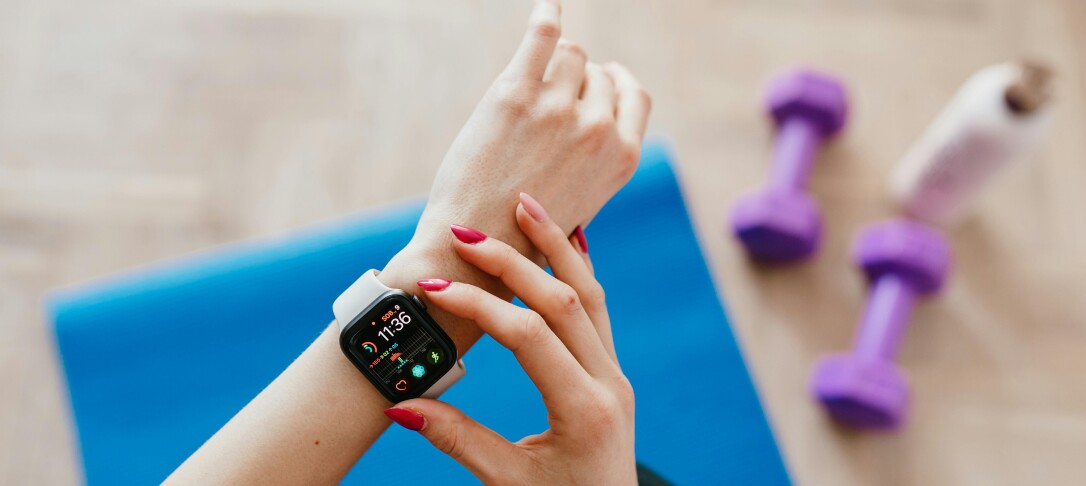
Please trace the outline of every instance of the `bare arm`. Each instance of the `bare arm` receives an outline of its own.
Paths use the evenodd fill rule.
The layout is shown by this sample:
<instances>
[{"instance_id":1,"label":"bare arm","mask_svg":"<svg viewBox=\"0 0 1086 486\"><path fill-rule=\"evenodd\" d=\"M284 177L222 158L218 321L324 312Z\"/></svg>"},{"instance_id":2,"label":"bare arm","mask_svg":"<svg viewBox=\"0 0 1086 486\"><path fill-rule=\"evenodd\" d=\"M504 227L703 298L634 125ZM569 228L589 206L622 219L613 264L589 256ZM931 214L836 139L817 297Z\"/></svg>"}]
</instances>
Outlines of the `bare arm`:
<instances>
[{"instance_id":1,"label":"bare arm","mask_svg":"<svg viewBox=\"0 0 1086 486\"><path fill-rule=\"evenodd\" d=\"M588 64L584 52L577 45L560 40L558 0L537 0L526 35L508 67L500 74L450 148L435 179L428 203L412 241L386 265L379 277L387 286L418 294L417 280L438 275L477 286L509 301L513 294L498 280L461 261L452 250L451 223L468 225L509 243L514 249L541 264L542 260L519 228L508 208L515 205L521 192L530 193L547 206L553 220L567 233L587 223L634 172L649 110L649 98L623 66ZM337 483L390 424L382 412L392 405L343 357L338 344L338 326L332 325L291 365L172 474L167 483ZM431 306L431 315L447 332L463 355L482 335L474 323Z\"/></svg>"}]
</instances>

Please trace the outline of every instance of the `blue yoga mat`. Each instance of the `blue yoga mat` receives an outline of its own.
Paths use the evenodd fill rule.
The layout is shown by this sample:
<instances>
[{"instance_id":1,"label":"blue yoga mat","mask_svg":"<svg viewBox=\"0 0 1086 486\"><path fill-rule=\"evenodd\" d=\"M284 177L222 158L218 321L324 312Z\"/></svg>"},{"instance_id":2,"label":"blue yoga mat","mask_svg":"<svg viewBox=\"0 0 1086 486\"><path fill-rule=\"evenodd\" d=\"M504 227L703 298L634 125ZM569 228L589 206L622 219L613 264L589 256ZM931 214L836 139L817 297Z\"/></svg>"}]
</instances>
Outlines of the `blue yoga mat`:
<instances>
[{"instance_id":1,"label":"blue yoga mat","mask_svg":"<svg viewBox=\"0 0 1086 486\"><path fill-rule=\"evenodd\" d=\"M161 481L288 365L332 319L331 301L364 270L381 266L409 240L423 205L419 201L279 237L232 245L52 294L47 300L69 389L87 483L94 485L150 484ZM647 144L637 175L601 212L588 231L596 272L607 290L617 351L637 396L637 456L640 461L677 484L789 484L789 480L697 242L664 144ZM538 394L509 352L486 337L466 355L469 375L442 397L513 441L546 429L546 415ZM473 477L414 433L394 427L377 442L345 480L346 484L392 484L402 481L404 471L416 470L444 484L475 484Z\"/></svg>"}]
</instances>

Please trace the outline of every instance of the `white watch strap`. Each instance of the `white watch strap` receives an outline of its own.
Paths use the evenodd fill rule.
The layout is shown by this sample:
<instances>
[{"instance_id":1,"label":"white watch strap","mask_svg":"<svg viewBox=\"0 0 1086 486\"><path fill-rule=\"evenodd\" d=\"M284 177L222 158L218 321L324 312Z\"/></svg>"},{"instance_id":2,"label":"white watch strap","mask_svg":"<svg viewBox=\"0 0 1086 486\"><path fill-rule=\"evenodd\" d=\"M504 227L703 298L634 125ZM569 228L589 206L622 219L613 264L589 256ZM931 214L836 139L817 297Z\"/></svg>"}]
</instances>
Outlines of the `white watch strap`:
<instances>
[{"instance_id":1,"label":"white watch strap","mask_svg":"<svg viewBox=\"0 0 1086 486\"><path fill-rule=\"evenodd\" d=\"M466 373L466 369L462 359L458 359L451 369L436 382L421 396L424 398L437 398L445 391L462 378Z\"/></svg>"},{"instance_id":2,"label":"white watch strap","mask_svg":"<svg viewBox=\"0 0 1086 486\"><path fill-rule=\"evenodd\" d=\"M377 270L372 269L364 273L341 294L333 303L333 313L341 331L371 304L383 294L392 289L383 284L377 277ZM466 369L462 360L458 360L451 369L429 388L422 396L426 398L436 398L460 379L466 374Z\"/></svg>"},{"instance_id":3,"label":"white watch strap","mask_svg":"<svg viewBox=\"0 0 1086 486\"><path fill-rule=\"evenodd\" d=\"M379 281L376 269L371 269L363 274L342 293L333 303L333 313L341 331L366 308L383 294L391 289Z\"/></svg>"}]
</instances>

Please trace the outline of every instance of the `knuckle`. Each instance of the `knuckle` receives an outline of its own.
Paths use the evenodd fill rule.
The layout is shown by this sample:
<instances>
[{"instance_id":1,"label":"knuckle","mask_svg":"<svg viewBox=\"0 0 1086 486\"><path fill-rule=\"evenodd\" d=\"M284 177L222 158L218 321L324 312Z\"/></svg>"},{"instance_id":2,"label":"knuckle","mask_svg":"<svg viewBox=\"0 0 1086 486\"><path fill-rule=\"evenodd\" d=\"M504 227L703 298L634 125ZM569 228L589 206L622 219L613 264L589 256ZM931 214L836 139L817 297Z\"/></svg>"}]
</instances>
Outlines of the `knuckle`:
<instances>
[{"instance_id":1,"label":"knuckle","mask_svg":"<svg viewBox=\"0 0 1086 486\"><path fill-rule=\"evenodd\" d=\"M573 41L563 40L559 45L565 55L582 61L582 63L586 63L588 56L584 48L579 44Z\"/></svg>"},{"instance_id":2,"label":"knuckle","mask_svg":"<svg viewBox=\"0 0 1086 486\"><path fill-rule=\"evenodd\" d=\"M614 390L618 406L625 410L632 410L635 403L635 393L631 383L625 375L620 375L616 382Z\"/></svg>"},{"instance_id":3,"label":"knuckle","mask_svg":"<svg viewBox=\"0 0 1086 486\"><path fill-rule=\"evenodd\" d=\"M576 114L576 106L571 102L567 102L556 100L541 106L537 113L537 117L542 125L549 126L563 126L569 124L575 120Z\"/></svg>"},{"instance_id":4,"label":"knuckle","mask_svg":"<svg viewBox=\"0 0 1086 486\"><path fill-rule=\"evenodd\" d=\"M582 298L584 301L596 304L604 304L606 300L606 292L602 285L597 281L592 281L584 290Z\"/></svg>"},{"instance_id":5,"label":"knuckle","mask_svg":"<svg viewBox=\"0 0 1086 486\"><path fill-rule=\"evenodd\" d=\"M511 247L502 244L497 255L497 273L495 276L501 279L505 277L507 273L515 268L517 259L524 257Z\"/></svg>"},{"instance_id":6,"label":"knuckle","mask_svg":"<svg viewBox=\"0 0 1086 486\"><path fill-rule=\"evenodd\" d=\"M562 283L555 286L552 296L552 300L554 307L566 315L576 314L582 311L582 305L578 293L569 285Z\"/></svg>"},{"instance_id":7,"label":"knuckle","mask_svg":"<svg viewBox=\"0 0 1086 486\"><path fill-rule=\"evenodd\" d=\"M614 80L617 86L621 87L621 89L627 89L632 84L636 85L632 75L624 65L612 61L605 64L605 69L611 76Z\"/></svg>"},{"instance_id":8,"label":"knuckle","mask_svg":"<svg viewBox=\"0 0 1086 486\"><path fill-rule=\"evenodd\" d=\"M551 40L560 38L562 32L560 23L556 20L548 18L549 19L541 19L533 22L530 28L533 35L538 38L546 40Z\"/></svg>"},{"instance_id":9,"label":"knuckle","mask_svg":"<svg viewBox=\"0 0 1086 486\"><path fill-rule=\"evenodd\" d=\"M456 423L451 424L435 436L433 442L437 448L455 460L459 460L464 457L466 450L466 442L464 438L464 434L460 433L463 427L463 420L459 419Z\"/></svg>"},{"instance_id":10,"label":"knuckle","mask_svg":"<svg viewBox=\"0 0 1086 486\"><path fill-rule=\"evenodd\" d=\"M606 436L607 432L614 430L619 425L621 412L616 399L603 393L595 392L586 395L584 402L580 406L586 421L586 426L593 435L600 436Z\"/></svg>"},{"instance_id":11,"label":"knuckle","mask_svg":"<svg viewBox=\"0 0 1086 486\"><path fill-rule=\"evenodd\" d=\"M530 310L526 310L523 317L519 342L521 346L526 345L530 346L541 344L546 340L549 329L545 321L540 314Z\"/></svg>"},{"instance_id":12,"label":"knuckle","mask_svg":"<svg viewBox=\"0 0 1086 486\"><path fill-rule=\"evenodd\" d=\"M614 159L614 174L617 179L624 182L630 179L637 170L640 160L640 150L638 145L631 149L629 143L623 143Z\"/></svg>"},{"instance_id":13,"label":"knuckle","mask_svg":"<svg viewBox=\"0 0 1086 486\"><path fill-rule=\"evenodd\" d=\"M491 90L492 94L500 108L507 113L516 116L523 116L530 112L534 99L534 92L527 84L518 80L503 77L495 82Z\"/></svg>"},{"instance_id":14,"label":"knuckle","mask_svg":"<svg viewBox=\"0 0 1086 486\"><path fill-rule=\"evenodd\" d=\"M603 64L603 68L610 73L617 73L624 69L622 65L614 61L609 61Z\"/></svg>"},{"instance_id":15,"label":"knuckle","mask_svg":"<svg viewBox=\"0 0 1086 486\"><path fill-rule=\"evenodd\" d=\"M628 141L623 144L619 154L619 163L622 169L623 176L631 176L636 169L640 160L641 144L637 141Z\"/></svg>"},{"instance_id":16,"label":"knuckle","mask_svg":"<svg viewBox=\"0 0 1086 486\"><path fill-rule=\"evenodd\" d=\"M615 129L615 121L612 117L601 114L590 116L584 123L584 137L589 140L605 140L611 136Z\"/></svg>"}]
</instances>

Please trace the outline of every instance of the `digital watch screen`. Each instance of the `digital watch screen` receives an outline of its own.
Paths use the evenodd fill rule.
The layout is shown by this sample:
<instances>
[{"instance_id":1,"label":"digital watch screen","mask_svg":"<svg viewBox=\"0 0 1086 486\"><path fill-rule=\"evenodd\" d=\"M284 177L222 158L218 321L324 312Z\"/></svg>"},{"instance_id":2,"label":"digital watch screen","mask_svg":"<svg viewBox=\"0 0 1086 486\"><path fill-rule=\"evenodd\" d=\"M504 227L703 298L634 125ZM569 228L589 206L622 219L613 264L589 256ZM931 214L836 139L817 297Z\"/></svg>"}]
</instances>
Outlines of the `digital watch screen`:
<instances>
[{"instance_id":1,"label":"digital watch screen","mask_svg":"<svg viewBox=\"0 0 1086 486\"><path fill-rule=\"evenodd\" d=\"M401 291L393 290L386 293L345 328L340 338L341 348L353 363L392 403L420 396L452 368L458 359L455 348L447 334L432 320L421 302Z\"/></svg>"}]
</instances>

